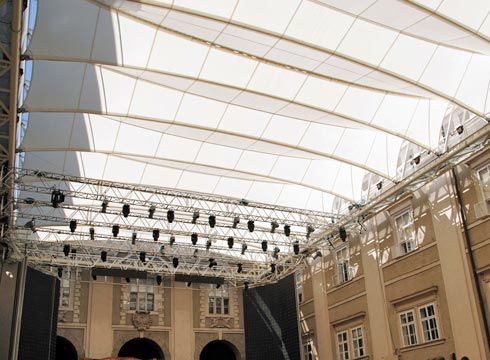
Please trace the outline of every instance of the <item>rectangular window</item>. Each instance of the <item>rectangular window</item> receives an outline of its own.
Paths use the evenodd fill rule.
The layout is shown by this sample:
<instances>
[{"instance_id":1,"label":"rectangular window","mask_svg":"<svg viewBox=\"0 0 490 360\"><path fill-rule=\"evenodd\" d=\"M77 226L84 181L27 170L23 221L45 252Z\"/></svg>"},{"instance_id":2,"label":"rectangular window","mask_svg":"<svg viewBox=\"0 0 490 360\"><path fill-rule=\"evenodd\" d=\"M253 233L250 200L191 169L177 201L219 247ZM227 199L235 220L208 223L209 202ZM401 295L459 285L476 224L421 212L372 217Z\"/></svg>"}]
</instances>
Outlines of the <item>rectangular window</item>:
<instances>
[{"instance_id":1,"label":"rectangular window","mask_svg":"<svg viewBox=\"0 0 490 360\"><path fill-rule=\"evenodd\" d=\"M303 344L303 352L304 360L314 360L313 353L312 344L311 340L310 340Z\"/></svg>"},{"instance_id":2,"label":"rectangular window","mask_svg":"<svg viewBox=\"0 0 490 360\"><path fill-rule=\"evenodd\" d=\"M227 285L223 285L218 288L214 285L210 285L208 292L208 310L209 314L225 315L229 315L229 293Z\"/></svg>"},{"instance_id":3,"label":"rectangular window","mask_svg":"<svg viewBox=\"0 0 490 360\"><path fill-rule=\"evenodd\" d=\"M348 360L350 359L349 354L348 333L349 332L345 331L337 334L337 338L339 355L339 359L342 360Z\"/></svg>"},{"instance_id":4,"label":"rectangular window","mask_svg":"<svg viewBox=\"0 0 490 360\"><path fill-rule=\"evenodd\" d=\"M297 272L295 276L296 285L296 289L298 300L298 304L301 304L303 301L303 289L302 280L302 276L301 272Z\"/></svg>"},{"instance_id":5,"label":"rectangular window","mask_svg":"<svg viewBox=\"0 0 490 360\"><path fill-rule=\"evenodd\" d=\"M341 284L346 282L350 280L351 278L349 262L349 251L348 247L344 247L341 249L337 250L336 255L337 261L337 265L338 269L337 270L338 284Z\"/></svg>"},{"instance_id":6,"label":"rectangular window","mask_svg":"<svg viewBox=\"0 0 490 360\"><path fill-rule=\"evenodd\" d=\"M480 184L481 191L483 192L484 198L484 199L488 199L490 196L486 196L486 194L490 193L490 163L481 168L477 171L478 177Z\"/></svg>"},{"instance_id":7,"label":"rectangular window","mask_svg":"<svg viewBox=\"0 0 490 360\"><path fill-rule=\"evenodd\" d=\"M435 313L434 305L432 304L419 308L420 318L422 327L424 342L432 341L439 339L439 334L437 321Z\"/></svg>"},{"instance_id":8,"label":"rectangular window","mask_svg":"<svg viewBox=\"0 0 490 360\"><path fill-rule=\"evenodd\" d=\"M358 327L351 330L352 339L352 343L354 352L354 357L357 358L361 357L365 355L364 346L363 334L362 327Z\"/></svg>"},{"instance_id":9,"label":"rectangular window","mask_svg":"<svg viewBox=\"0 0 490 360\"><path fill-rule=\"evenodd\" d=\"M130 279L130 294L129 309L134 311L143 312L149 312L155 310L154 301L154 278L148 279Z\"/></svg>"},{"instance_id":10,"label":"rectangular window","mask_svg":"<svg viewBox=\"0 0 490 360\"><path fill-rule=\"evenodd\" d=\"M418 343L417 338L414 311L410 310L401 314L400 315L401 328L403 337L404 346L409 346L414 345Z\"/></svg>"},{"instance_id":11,"label":"rectangular window","mask_svg":"<svg viewBox=\"0 0 490 360\"><path fill-rule=\"evenodd\" d=\"M417 249L417 244L415 238L415 233L413 216L413 212L411 209L402 213L395 218L395 222L398 239L398 243L400 247L402 254L408 253Z\"/></svg>"},{"instance_id":12,"label":"rectangular window","mask_svg":"<svg viewBox=\"0 0 490 360\"><path fill-rule=\"evenodd\" d=\"M63 308L70 308L71 306L71 297L72 293L71 288L72 288L71 279L71 269L69 268L65 271L63 271L62 277L60 283L60 307Z\"/></svg>"}]
</instances>

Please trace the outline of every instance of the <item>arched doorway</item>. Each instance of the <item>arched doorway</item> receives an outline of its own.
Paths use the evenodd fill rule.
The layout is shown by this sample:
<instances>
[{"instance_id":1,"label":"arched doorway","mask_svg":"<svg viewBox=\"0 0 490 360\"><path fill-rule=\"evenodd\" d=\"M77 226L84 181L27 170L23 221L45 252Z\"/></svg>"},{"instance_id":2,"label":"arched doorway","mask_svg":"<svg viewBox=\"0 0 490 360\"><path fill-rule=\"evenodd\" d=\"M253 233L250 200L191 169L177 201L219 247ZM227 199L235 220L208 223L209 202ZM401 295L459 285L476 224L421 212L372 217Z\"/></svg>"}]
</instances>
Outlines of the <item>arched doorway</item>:
<instances>
[{"instance_id":1,"label":"arched doorway","mask_svg":"<svg viewBox=\"0 0 490 360\"><path fill-rule=\"evenodd\" d=\"M78 355L76 349L72 343L67 339L61 336L57 336L56 341L56 360L78 360Z\"/></svg>"},{"instance_id":2,"label":"arched doorway","mask_svg":"<svg viewBox=\"0 0 490 360\"><path fill-rule=\"evenodd\" d=\"M159 345L155 342L147 338L137 338L130 340L123 345L118 353L118 357L131 357L142 360L164 360L163 352Z\"/></svg>"},{"instance_id":3,"label":"arched doorway","mask_svg":"<svg viewBox=\"0 0 490 360\"><path fill-rule=\"evenodd\" d=\"M229 342L220 340L216 340L209 343L205 346L201 352L199 360L214 360L218 359L223 360L240 360L237 356L238 352L236 348Z\"/></svg>"}]
</instances>

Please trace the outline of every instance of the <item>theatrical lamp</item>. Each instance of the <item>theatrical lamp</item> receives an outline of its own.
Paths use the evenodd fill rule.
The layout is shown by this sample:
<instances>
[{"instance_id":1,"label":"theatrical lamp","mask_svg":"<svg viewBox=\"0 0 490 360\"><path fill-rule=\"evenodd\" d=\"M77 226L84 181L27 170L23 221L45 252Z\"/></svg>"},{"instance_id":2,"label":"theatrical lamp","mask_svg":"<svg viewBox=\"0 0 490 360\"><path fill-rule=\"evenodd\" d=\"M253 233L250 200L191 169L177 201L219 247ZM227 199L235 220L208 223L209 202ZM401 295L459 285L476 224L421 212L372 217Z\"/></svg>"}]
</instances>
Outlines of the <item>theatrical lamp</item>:
<instances>
[{"instance_id":1,"label":"theatrical lamp","mask_svg":"<svg viewBox=\"0 0 490 360\"><path fill-rule=\"evenodd\" d=\"M34 234L36 232L35 223L35 218L33 217L32 219L24 224L24 228L30 229Z\"/></svg>"},{"instance_id":2,"label":"theatrical lamp","mask_svg":"<svg viewBox=\"0 0 490 360\"><path fill-rule=\"evenodd\" d=\"M322 252L319 250L314 254L313 259L315 260L320 257L322 257Z\"/></svg>"},{"instance_id":3,"label":"theatrical lamp","mask_svg":"<svg viewBox=\"0 0 490 360\"><path fill-rule=\"evenodd\" d=\"M153 205L151 206L150 207L148 211L149 213L148 217L151 219L153 219L156 209L157 208Z\"/></svg>"},{"instance_id":4,"label":"theatrical lamp","mask_svg":"<svg viewBox=\"0 0 490 360\"><path fill-rule=\"evenodd\" d=\"M175 215L174 211L172 210L168 210L167 213L167 219L169 223L172 223L174 221Z\"/></svg>"},{"instance_id":5,"label":"theatrical lamp","mask_svg":"<svg viewBox=\"0 0 490 360\"><path fill-rule=\"evenodd\" d=\"M263 240L261 244L261 245L263 252L266 252L268 247L268 244L266 240Z\"/></svg>"},{"instance_id":6,"label":"theatrical lamp","mask_svg":"<svg viewBox=\"0 0 490 360\"><path fill-rule=\"evenodd\" d=\"M171 247L175 242L175 236L171 235L169 239L169 243Z\"/></svg>"},{"instance_id":7,"label":"theatrical lamp","mask_svg":"<svg viewBox=\"0 0 490 360\"><path fill-rule=\"evenodd\" d=\"M270 266L271 270L271 273L275 273L276 271L276 264L272 263Z\"/></svg>"},{"instance_id":8,"label":"theatrical lamp","mask_svg":"<svg viewBox=\"0 0 490 360\"><path fill-rule=\"evenodd\" d=\"M198 240L198 236L197 233L192 233L191 236L191 241L193 245L196 245Z\"/></svg>"},{"instance_id":9,"label":"theatrical lamp","mask_svg":"<svg viewBox=\"0 0 490 360\"><path fill-rule=\"evenodd\" d=\"M135 232L133 232L132 235L132 245L135 245L137 237L137 233Z\"/></svg>"},{"instance_id":10,"label":"theatrical lamp","mask_svg":"<svg viewBox=\"0 0 490 360\"><path fill-rule=\"evenodd\" d=\"M158 285L160 286L162 282L162 277L161 275L157 275L156 278L157 285Z\"/></svg>"},{"instance_id":11,"label":"theatrical lamp","mask_svg":"<svg viewBox=\"0 0 490 360\"><path fill-rule=\"evenodd\" d=\"M381 190L383 185L383 182L381 181L379 181L376 185L377 190Z\"/></svg>"},{"instance_id":12,"label":"theatrical lamp","mask_svg":"<svg viewBox=\"0 0 490 360\"><path fill-rule=\"evenodd\" d=\"M58 270L58 277L61 278L62 278L63 272L63 268L59 267L58 266L57 272Z\"/></svg>"},{"instance_id":13,"label":"theatrical lamp","mask_svg":"<svg viewBox=\"0 0 490 360\"><path fill-rule=\"evenodd\" d=\"M211 246L212 245L211 240L208 239L206 242L206 250L209 250Z\"/></svg>"},{"instance_id":14,"label":"theatrical lamp","mask_svg":"<svg viewBox=\"0 0 490 360\"><path fill-rule=\"evenodd\" d=\"M187 287L191 287L192 283L193 282L187 282L186 285Z\"/></svg>"},{"instance_id":15,"label":"theatrical lamp","mask_svg":"<svg viewBox=\"0 0 490 360\"><path fill-rule=\"evenodd\" d=\"M279 247L275 246L277 247L274 247L273 256L275 259L278 259L278 255L280 251Z\"/></svg>"},{"instance_id":16,"label":"theatrical lamp","mask_svg":"<svg viewBox=\"0 0 490 360\"><path fill-rule=\"evenodd\" d=\"M242 272L243 268L242 269L242 265L243 264L239 263L237 265L237 272L240 273Z\"/></svg>"},{"instance_id":17,"label":"theatrical lamp","mask_svg":"<svg viewBox=\"0 0 490 360\"><path fill-rule=\"evenodd\" d=\"M248 290L249 288L249 282L244 282L244 290Z\"/></svg>"},{"instance_id":18,"label":"theatrical lamp","mask_svg":"<svg viewBox=\"0 0 490 360\"><path fill-rule=\"evenodd\" d=\"M105 199L105 201L104 199L101 205L101 211L102 213L106 213L108 205L108 200Z\"/></svg>"},{"instance_id":19,"label":"theatrical lamp","mask_svg":"<svg viewBox=\"0 0 490 360\"><path fill-rule=\"evenodd\" d=\"M291 232L290 227L290 225L284 225L284 233L286 237L289 237Z\"/></svg>"},{"instance_id":20,"label":"theatrical lamp","mask_svg":"<svg viewBox=\"0 0 490 360\"><path fill-rule=\"evenodd\" d=\"M412 160L412 164L418 165L420 162L420 154L416 155Z\"/></svg>"},{"instance_id":21,"label":"theatrical lamp","mask_svg":"<svg viewBox=\"0 0 490 360\"><path fill-rule=\"evenodd\" d=\"M247 250L247 244L243 243L242 246L241 251L241 255L244 255L246 250Z\"/></svg>"},{"instance_id":22,"label":"theatrical lamp","mask_svg":"<svg viewBox=\"0 0 490 360\"><path fill-rule=\"evenodd\" d=\"M208 219L209 225L212 228L214 228L216 224L216 216L212 215L210 215Z\"/></svg>"},{"instance_id":23,"label":"theatrical lamp","mask_svg":"<svg viewBox=\"0 0 490 360\"><path fill-rule=\"evenodd\" d=\"M107 252L105 251L101 251L100 256L102 262L106 262L107 260Z\"/></svg>"},{"instance_id":24,"label":"theatrical lamp","mask_svg":"<svg viewBox=\"0 0 490 360\"><path fill-rule=\"evenodd\" d=\"M69 226L71 233L74 233L77 227L77 223L76 220L71 220L69 224Z\"/></svg>"},{"instance_id":25,"label":"theatrical lamp","mask_svg":"<svg viewBox=\"0 0 490 360\"><path fill-rule=\"evenodd\" d=\"M270 232L273 233L275 233L275 231L279 226L279 225L276 221L272 221L274 222L271 222L271 228Z\"/></svg>"},{"instance_id":26,"label":"theatrical lamp","mask_svg":"<svg viewBox=\"0 0 490 360\"><path fill-rule=\"evenodd\" d=\"M216 289L219 289L221 286L221 284L219 283L216 284Z\"/></svg>"},{"instance_id":27,"label":"theatrical lamp","mask_svg":"<svg viewBox=\"0 0 490 360\"><path fill-rule=\"evenodd\" d=\"M142 263L145 263L146 261L146 253L143 251L139 253L139 258Z\"/></svg>"},{"instance_id":28,"label":"theatrical lamp","mask_svg":"<svg viewBox=\"0 0 490 360\"><path fill-rule=\"evenodd\" d=\"M97 276L94 274L91 275L91 276L94 281L98 280L97 279Z\"/></svg>"},{"instance_id":29,"label":"theatrical lamp","mask_svg":"<svg viewBox=\"0 0 490 360\"><path fill-rule=\"evenodd\" d=\"M131 278L127 277L125 279L127 283L130 283L130 279Z\"/></svg>"},{"instance_id":30,"label":"theatrical lamp","mask_svg":"<svg viewBox=\"0 0 490 360\"><path fill-rule=\"evenodd\" d=\"M296 240L293 244L293 250L295 255L298 255L299 253L300 248L298 240L297 242Z\"/></svg>"},{"instance_id":31,"label":"theatrical lamp","mask_svg":"<svg viewBox=\"0 0 490 360\"><path fill-rule=\"evenodd\" d=\"M127 218L129 216L130 212L130 205L128 204L124 204L122 208L122 213L125 218Z\"/></svg>"},{"instance_id":32,"label":"theatrical lamp","mask_svg":"<svg viewBox=\"0 0 490 360\"><path fill-rule=\"evenodd\" d=\"M112 233L114 237L117 237L119 233L119 225L113 225L112 228Z\"/></svg>"},{"instance_id":33,"label":"theatrical lamp","mask_svg":"<svg viewBox=\"0 0 490 360\"><path fill-rule=\"evenodd\" d=\"M51 196L51 201L53 208L58 208L59 204L64 202L65 198L65 197L64 193L59 190L56 189L52 191Z\"/></svg>"},{"instance_id":34,"label":"theatrical lamp","mask_svg":"<svg viewBox=\"0 0 490 360\"><path fill-rule=\"evenodd\" d=\"M229 249L232 249L234 245L234 238L232 237L228 237L227 241Z\"/></svg>"},{"instance_id":35,"label":"theatrical lamp","mask_svg":"<svg viewBox=\"0 0 490 360\"><path fill-rule=\"evenodd\" d=\"M70 252L70 245L64 245L63 248L63 252L65 256L68 256Z\"/></svg>"},{"instance_id":36,"label":"theatrical lamp","mask_svg":"<svg viewBox=\"0 0 490 360\"><path fill-rule=\"evenodd\" d=\"M76 256L77 250L74 248L72 248L71 251L72 256L70 257L75 258Z\"/></svg>"},{"instance_id":37,"label":"theatrical lamp","mask_svg":"<svg viewBox=\"0 0 490 360\"><path fill-rule=\"evenodd\" d=\"M240 223L240 218L238 217L234 217L233 222L233 223L232 227L236 229L238 224Z\"/></svg>"},{"instance_id":38,"label":"theatrical lamp","mask_svg":"<svg viewBox=\"0 0 490 360\"><path fill-rule=\"evenodd\" d=\"M339 230L339 236L342 241L345 242L347 238L347 233L345 227L340 227Z\"/></svg>"},{"instance_id":39,"label":"theatrical lamp","mask_svg":"<svg viewBox=\"0 0 490 360\"><path fill-rule=\"evenodd\" d=\"M89 228L90 238L91 240L95 240L95 229L92 227Z\"/></svg>"},{"instance_id":40,"label":"theatrical lamp","mask_svg":"<svg viewBox=\"0 0 490 360\"><path fill-rule=\"evenodd\" d=\"M255 227L254 222L253 220L249 220L247 223L247 225L249 232L253 232Z\"/></svg>"},{"instance_id":41,"label":"theatrical lamp","mask_svg":"<svg viewBox=\"0 0 490 360\"><path fill-rule=\"evenodd\" d=\"M461 135L463 133L464 129L463 125L459 125L456 129L457 134Z\"/></svg>"},{"instance_id":42,"label":"theatrical lamp","mask_svg":"<svg viewBox=\"0 0 490 360\"><path fill-rule=\"evenodd\" d=\"M160 248L160 252L162 255L165 254L165 245L161 245Z\"/></svg>"},{"instance_id":43,"label":"theatrical lamp","mask_svg":"<svg viewBox=\"0 0 490 360\"><path fill-rule=\"evenodd\" d=\"M209 268L212 268L213 266L217 266L217 263L214 258L210 258L209 261Z\"/></svg>"},{"instance_id":44,"label":"theatrical lamp","mask_svg":"<svg viewBox=\"0 0 490 360\"><path fill-rule=\"evenodd\" d=\"M309 239L311 234L316 230L311 226L309 224L306 229L306 238Z\"/></svg>"},{"instance_id":45,"label":"theatrical lamp","mask_svg":"<svg viewBox=\"0 0 490 360\"><path fill-rule=\"evenodd\" d=\"M198 219L200 215L198 211L195 211L193 214L192 220L192 224L196 224L197 220Z\"/></svg>"},{"instance_id":46,"label":"theatrical lamp","mask_svg":"<svg viewBox=\"0 0 490 360\"><path fill-rule=\"evenodd\" d=\"M193 257L196 258L197 258L198 252L199 252L198 249L195 249L193 253Z\"/></svg>"},{"instance_id":47,"label":"theatrical lamp","mask_svg":"<svg viewBox=\"0 0 490 360\"><path fill-rule=\"evenodd\" d=\"M152 233L153 239L154 241L158 241L160 234L160 230L158 229L153 229Z\"/></svg>"}]
</instances>

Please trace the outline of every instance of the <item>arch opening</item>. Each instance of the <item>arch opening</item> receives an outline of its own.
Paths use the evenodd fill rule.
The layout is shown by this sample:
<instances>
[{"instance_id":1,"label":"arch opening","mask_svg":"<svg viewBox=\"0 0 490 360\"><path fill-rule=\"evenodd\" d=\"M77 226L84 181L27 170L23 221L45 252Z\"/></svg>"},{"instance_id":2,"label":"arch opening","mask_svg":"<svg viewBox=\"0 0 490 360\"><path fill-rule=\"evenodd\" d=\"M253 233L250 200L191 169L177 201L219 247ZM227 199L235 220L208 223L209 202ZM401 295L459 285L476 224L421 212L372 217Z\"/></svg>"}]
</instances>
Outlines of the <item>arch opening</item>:
<instances>
[{"instance_id":1,"label":"arch opening","mask_svg":"<svg viewBox=\"0 0 490 360\"><path fill-rule=\"evenodd\" d=\"M152 340L147 338L136 338L126 342L121 348L118 353L118 357L122 357L135 358L141 360L164 360L164 356L162 350L158 344Z\"/></svg>"},{"instance_id":2,"label":"arch opening","mask_svg":"<svg viewBox=\"0 0 490 360\"><path fill-rule=\"evenodd\" d=\"M230 343L226 341L221 340L217 340L209 343L202 349L199 359L202 360L212 360L216 359L225 360L239 360L238 350Z\"/></svg>"},{"instance_id":3,"label":"arch opening","mask_svg":"<svg viewBox=\"0 0 490 360\"><path fill-rule=\"evenodd\" d=\"M61 336L57 336L56 341L56 360L78 360L78 355L75 346L67 339Z\"/></svg>"}]
</instances>

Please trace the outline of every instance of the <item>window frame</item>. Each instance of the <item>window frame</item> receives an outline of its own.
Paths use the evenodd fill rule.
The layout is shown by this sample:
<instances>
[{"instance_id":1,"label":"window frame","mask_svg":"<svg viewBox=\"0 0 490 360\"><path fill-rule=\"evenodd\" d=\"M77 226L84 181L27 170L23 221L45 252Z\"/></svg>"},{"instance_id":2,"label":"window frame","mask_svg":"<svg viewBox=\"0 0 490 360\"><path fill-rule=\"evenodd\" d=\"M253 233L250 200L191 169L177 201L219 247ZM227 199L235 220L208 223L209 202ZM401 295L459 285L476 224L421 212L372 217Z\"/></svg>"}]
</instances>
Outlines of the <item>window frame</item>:
<instances>
[{"instance_id":1,"label":"window frame","mask_svg":"<svg viewBox=\"0 0 490 360\"><path fill-rule=\"evenodd\" d=\"M428 344L439 341L443 339L443 331L438 313L438 310L436 302L432 301L416 305L404 310L397 313L398 317L400 333L401 337L402 348L406 348L421 345ZM416 340L416 343L412 344L405 344L405 338L403 332L403 326L401 320L401 316L408 313L413 313L413 321ZM437 334L437 338L426 339L424 328L424 321L427 321L426 318L422 318L421 310L432 307L433 311L433 315L427 316L428 320L433 319L435 324L435 330Z\"/></svg>"},{"instance_id":2,"label":"window frame","mask_svg":"<svg viewBox=\"0 0 490 360\"><path fill-rule=\"evenodd\" d=\"M350 356L349 335L349 329L345 329L336 333L337 351L338 359L341 360L350 360ZM341 335L342 336L345 335L345 339L340 340Z\"/></svg>"},{"instance_id":3,"label":"window frame","mask_svg":"<svg viewBox=\"0 0 490 360\"><path fill-rule=\"evenodd\" d=\"M76 271L69 267L63 272L60 282L60 287L59 306L60 310L73 310L74 296L74 282L76 278ZM68 288L68 305L63 305L63 289ZM63 282L68 282L68 286L63 286ZM75 279L73 279L73 274L75 274ZM67 278L64 277L67 276Z\"/></svg>"},{"instance_id":4,"label":"window frame","mask_svg":"<svg viewBox=\"0 0 490 360\"><path fill-rule=\"evenodd\" d=\"M335 250L335 259L337 268L336 271L337 281L338 285L344 284L350 281L353 277L350 270L350 251L348 244L345 244ZM345 252L346 257L342 259L342 261L339 260L339 254Z\"/></svg>"},{"instance_id":5,"label":"window frame","mask_svg":"<svg viewBox=\"0 0 490 360\"><path fill-rule=\"evenodd\" d=\"M476 178L478 182L479 192L480 193L483 200L485 201L485 188L487 185L488 186L490 191L490 161L488 161L481 165L475 170ZM485 186L481 174L484 170L488 171L489 177L489 183Z\"/></svg>"},{"instance_id":6,"label":"window frame","mask_svg":"<svg viewBox=\"0 0 490 360\"><path fill-rule=\"evenodd\" d=\"M298 305L302 304L304 301L303 282L302 272L297 272L295 275L296 289L297 299Z\"/></svg>"},{"instance_id":7,"label":"window frame","mask_svg":"<svg viewBox=\"0 0 490 360\"><path fill-rule=\"evenodd\" d=\"M368 357L367 344L365 331L363 323L358 322L336 329L335 333L336 345L336 358L340 360L348 360L363 359ZM341 344L343 345L345 351L345 345L343 340L341 343L339 337L346 334L346 339L347 351L342 353L341 352ZM360 337L354 337L354 332L360 330ZM361 343L361 347L356 348L355 343Z\"/></svg>"},{"instance_id":8,"label":"window frame","mask_svg":"<svg viewBox=\"0 0 490 360\"><path fill-rule=\"evenodd\" d=\"M214 284L210 284L207 291L208 295L207 308L208 315L213 316L231 316L230 296L229 287L225 284L221 285L218 290ZM218 306L220 311L218 313Z\"/></svg>"},{"instance_id":9,"label":"window frame","mask_svg":"<svg viewBox=\"0 0 490 360\"><path fill-rule=\"evenodd\" d=\"M398 211L392 215L393 221L393 225L396 238L396 244L402 256L411 253L415 251L420 247L417 241L415 225L415 218L412 206L408 206ZM412 224L408 224L403 225L403 230L409 226L412 228L411 235L411 239L402 238L402 234L399 228L398 223L398 219L402 219L407 213ZM410 244L411 248L409 250L406 244Z\"/></svg>"},{"instance_id":10,"label":"window frame","mask_svg":"<svg viewBox=\"0 0 490 360\"><path fill-rule=\"evenodd\" d=\"M152 313L156 312L156 304L155 297L156 293L155 288L155 278L148 278L146 279L130 279L129 288L128 292L129 296L128 310L131 312L144 313ZM143 300L141 296L144 294L144 305L144 309L140 309L140 301ZM133 294L135 294L135 301L132 300ZM132 308L132 303L135 303L135 308ZM148 304L152 304L151 308L150 310ZM136 287L136 291L133 291L133 287ZM148 290L150 286L151 291ZM142 280L145 283L141 283Z\"/></svg>"},{"instance_id":11,"label":"window frame","mask_svg":"<svg viewBox=\"0 0 490 360\"><path fill-rule=\"evenodd\" d=\"M315 357L313 351L313 341L310 339L302 343L303 347L303 360L315 360Z\"/></svg>"},{"instance_id":12,"label":"window frame","mask_svg":"<svg viewBox=\"0 0 490 360\"><path fill-rule=\"evenodd\" d=\"M419 338L417 328L417 322L416 309L414 308L415 309L411 309L403 311L398 313L398 318L400 326L400 329L401 339L403 343L403 347L407 347L414 346L419 344ZM415 340L414 344L410 339L410 343L407 343L405 340L410 338L411 334L407 334L407 337L405 337L404 331L403 331L405 327L410 329L410 325L413 325L413 335L415 339ZM410 312L412 315L412 321L404 324L402 321L402 316L405 316L409 314Z\"/></svg>"},{"instance_id":13,"label":"window frame","mask_svg":"<svg viewBox=\"0 0 490 360\"><path fill-rule=\"evenodd\" d=\"M425 343L436 341L441 339L441 334L436 307L435 303L429 303L424 305L417 307L418 312L417 314L420 318L420 326L423 338ZM428 340L427 341L425 335L426 331L424 329L424 325L423 325L425 321L431 321L429 320L433 319L435 324L435 331L437 332L437 338L432 338ZM433 315L426 316L426 318L422 318L422 314L421 313L422 309L426 309L430 307L432 307L433 311ZM429 330L429 333L432 333L433 330Z\"/></svg>"},{"instance_id":14,"label":"window frame","mask_svg":"<svg viewBox=\"0 0 490 360\"><path fill-rule=\"evenodd\" d=\"M349 330L351 336L351 340L354 358L355 359L361 358L365 356L366 356L365 345L364 335L364 331L363 326L359 326L351 328ZM354 337L354 331L357 331L360 330L360 336ZM357 342L357 349L356 346L356 342Z\"/></svg>"}]
</instances>

